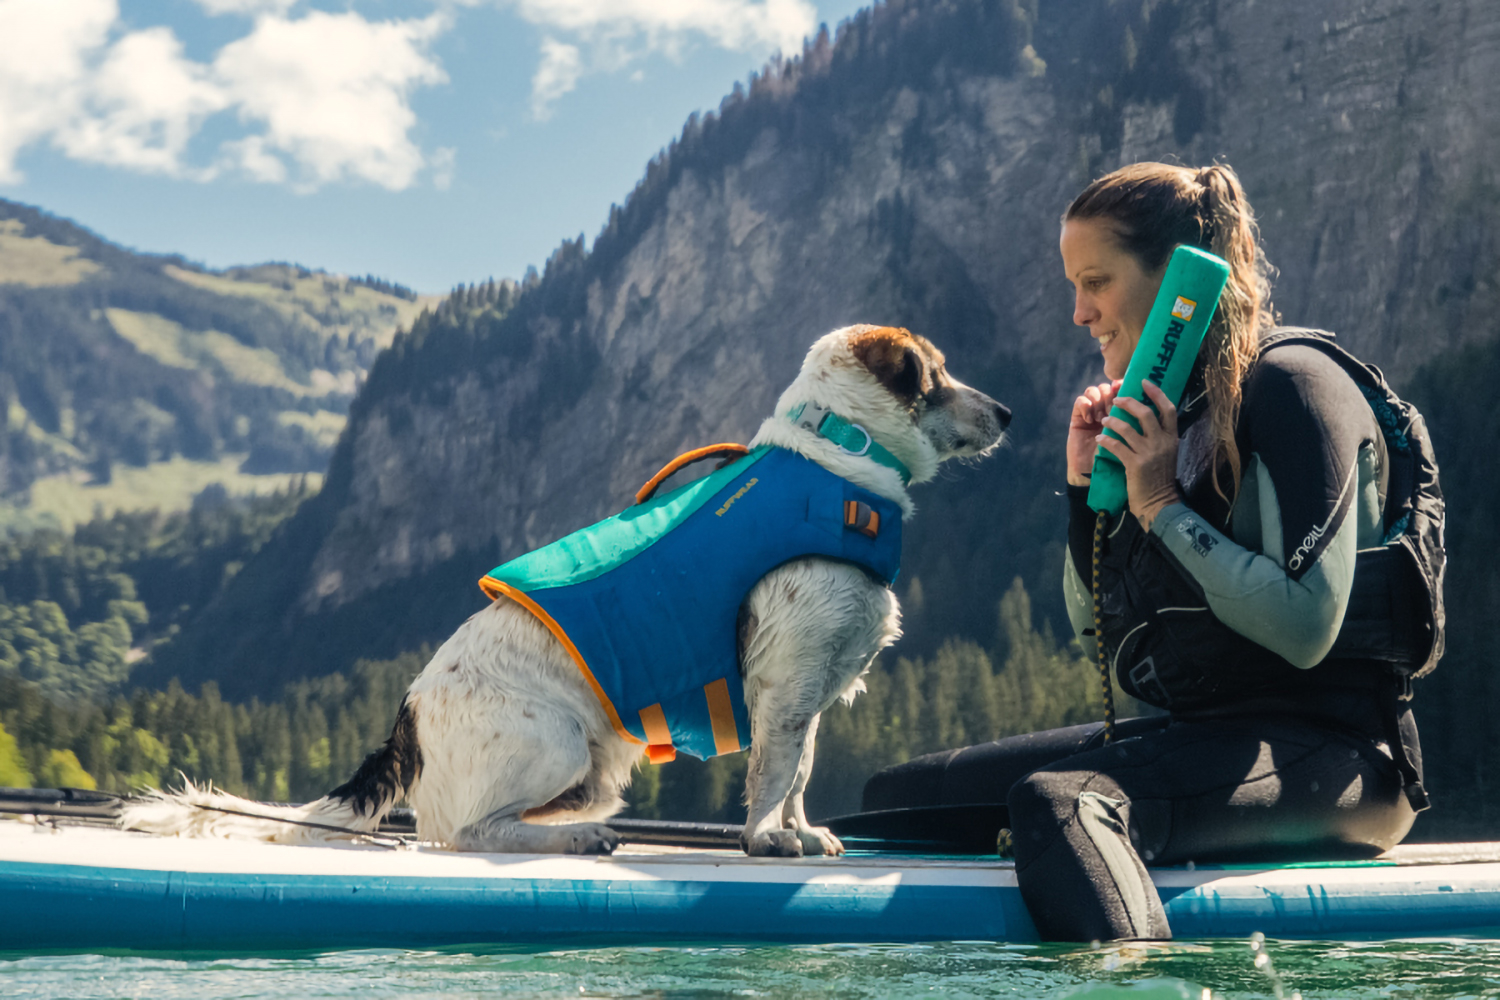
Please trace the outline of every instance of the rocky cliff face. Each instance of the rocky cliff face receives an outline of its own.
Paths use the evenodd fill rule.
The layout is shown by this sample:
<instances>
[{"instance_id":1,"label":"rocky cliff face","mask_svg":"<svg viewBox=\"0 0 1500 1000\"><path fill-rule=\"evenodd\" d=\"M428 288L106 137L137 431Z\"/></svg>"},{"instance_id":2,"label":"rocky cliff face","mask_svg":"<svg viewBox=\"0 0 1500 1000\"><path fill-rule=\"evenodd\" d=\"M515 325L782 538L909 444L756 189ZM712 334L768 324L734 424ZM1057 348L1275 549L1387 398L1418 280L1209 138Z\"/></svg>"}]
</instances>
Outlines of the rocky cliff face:
<instances>
[{"instance_id":1,"label":"rocky cliff face","mask_svg":"<svg viewBox=\"0 0 1500 1000\"><path fill-rule=\"evenodd\" d=\"M916 0L883 4L764 75L715 114L690 124L588 251L566 243L508 316L423 322L377 362L336 454L325 490L200 623L140 675L144 679L217 677L234 694L266 689L292 675L324 672L442 636L482 602L472 581L493 565L621 508L641 482L678 451L720 440L748 440L818 334L853 321L906 325L939 343L954 373L1016 409L1011 448L918 490L904 573L911 650L957 632L987 641L994 632L994 601L1017 573L1049 604L1061 559L1060 444L1068 401L1098 370L1093 342L1071 324L1072 295L1056 257L1057 218L1073 194L1097 174L1134 159L1225 160L1239 171L1260 214L1268 255L1281 269L1275 300L1288 321L1334 329L1351 348L1387 368L1396 383L1427 357L1495 333L1500 211L1500 6L1486 0L1222 0L1039 0Z\"/></svg>"}]
</instances>

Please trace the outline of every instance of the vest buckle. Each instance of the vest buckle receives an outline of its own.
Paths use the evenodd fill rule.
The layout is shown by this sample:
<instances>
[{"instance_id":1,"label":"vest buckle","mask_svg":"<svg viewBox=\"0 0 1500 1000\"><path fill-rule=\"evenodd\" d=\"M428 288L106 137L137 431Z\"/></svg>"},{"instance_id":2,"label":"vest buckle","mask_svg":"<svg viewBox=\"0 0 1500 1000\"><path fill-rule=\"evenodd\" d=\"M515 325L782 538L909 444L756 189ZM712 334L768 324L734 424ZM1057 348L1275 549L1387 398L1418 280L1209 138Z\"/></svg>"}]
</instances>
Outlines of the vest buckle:
<instances>
[{"instance_id":1,"label":"vest buckle","mask_svg":"<svg viewBox=\"0 0 1500 1000\"><path fill-rule=\"evenodd\" d=\"M872 539L877 537L880 524L880 514L864 503L856 500L845 500L844 505L844 521L845 527L856 531Z\"/></svg>"}]
</instances>

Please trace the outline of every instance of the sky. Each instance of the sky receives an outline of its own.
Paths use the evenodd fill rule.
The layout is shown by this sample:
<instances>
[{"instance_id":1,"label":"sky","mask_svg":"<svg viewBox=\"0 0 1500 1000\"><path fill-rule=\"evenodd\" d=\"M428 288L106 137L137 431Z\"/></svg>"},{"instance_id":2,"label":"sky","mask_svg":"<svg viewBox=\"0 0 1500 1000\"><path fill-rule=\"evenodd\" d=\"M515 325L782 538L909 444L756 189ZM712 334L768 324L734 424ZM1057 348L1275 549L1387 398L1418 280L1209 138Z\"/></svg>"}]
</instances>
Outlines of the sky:
<instances>
[{"instance_id":1,"label":"sky","mask_svg":"<svg viewBox=\"0 0 1500 1000\"><path fill-rule=\"evenodd\" d=\"M563 239L597 236L613 203L622 203L652 157L678 135L690 112L710 109L777 52L794 55L822 23L833 29L870 0L0 0L0 197L34 205L137 251L178 254L214 269L275 259L352 275L372 274L429 293L539 267Z\"/></svg>"}]
</instances>

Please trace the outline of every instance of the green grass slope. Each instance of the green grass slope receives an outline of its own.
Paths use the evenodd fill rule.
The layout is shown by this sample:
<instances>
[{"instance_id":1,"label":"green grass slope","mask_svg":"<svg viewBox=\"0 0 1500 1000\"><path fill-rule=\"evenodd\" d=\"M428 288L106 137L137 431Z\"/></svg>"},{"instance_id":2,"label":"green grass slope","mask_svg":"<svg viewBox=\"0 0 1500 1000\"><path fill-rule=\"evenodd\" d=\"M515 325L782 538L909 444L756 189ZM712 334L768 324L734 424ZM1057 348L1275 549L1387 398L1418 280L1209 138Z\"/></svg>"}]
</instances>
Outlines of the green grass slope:
<instances>
[{"instance_id":1,"label":"green grass slope","mask_svg":"<svg viewBox=\"0 0 1500 1000\"><path fill-rule=\"evenodd\" d=\"M428 304L406 288L371 279L352 279L287 264L268 264L211 272L179 258L133 254L71 223L26 206L0 200L0 530L70 526L99 512L145 509L181 510L207 485L221 484L232 494L266 493L287 487L293 476L321 475L344 423L349 405L374 358Z\"/></svg>"}]
</instances>

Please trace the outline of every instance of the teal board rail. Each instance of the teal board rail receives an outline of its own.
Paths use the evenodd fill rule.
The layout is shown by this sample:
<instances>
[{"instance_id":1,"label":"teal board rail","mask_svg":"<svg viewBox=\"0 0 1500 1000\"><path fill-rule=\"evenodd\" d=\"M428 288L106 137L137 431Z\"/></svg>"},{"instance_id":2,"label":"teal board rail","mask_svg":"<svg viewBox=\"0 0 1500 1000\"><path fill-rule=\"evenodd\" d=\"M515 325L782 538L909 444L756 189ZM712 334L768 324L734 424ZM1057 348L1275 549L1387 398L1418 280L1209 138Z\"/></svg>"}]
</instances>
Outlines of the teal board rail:
<instances>
[{"instance_id":1,"label":"teal board rail","mask_svg":"<svg viewBox=\"0 0 1500 1000\"><path fill-rule=\"evenodd\" d=\"M467 855L427 848L391 850L368 846L285 846L233 841L176 840L91 828L49 828L0 821L0 952L131 950L246 952L392 946L528 943L555 945L619 941L912 942L946 940L1034 941L1036 937L1009 863L995 859L866 854L834 859L751 859L732 851L645 849L604 858ZM1381 863L1156 869L1152 872L1177 937L1243 937L1257 931L1271 937L1352 939L1439 936L1500 936L1500 858L1492 851L1461 863Z\"/></svg>"}]
</instances>

